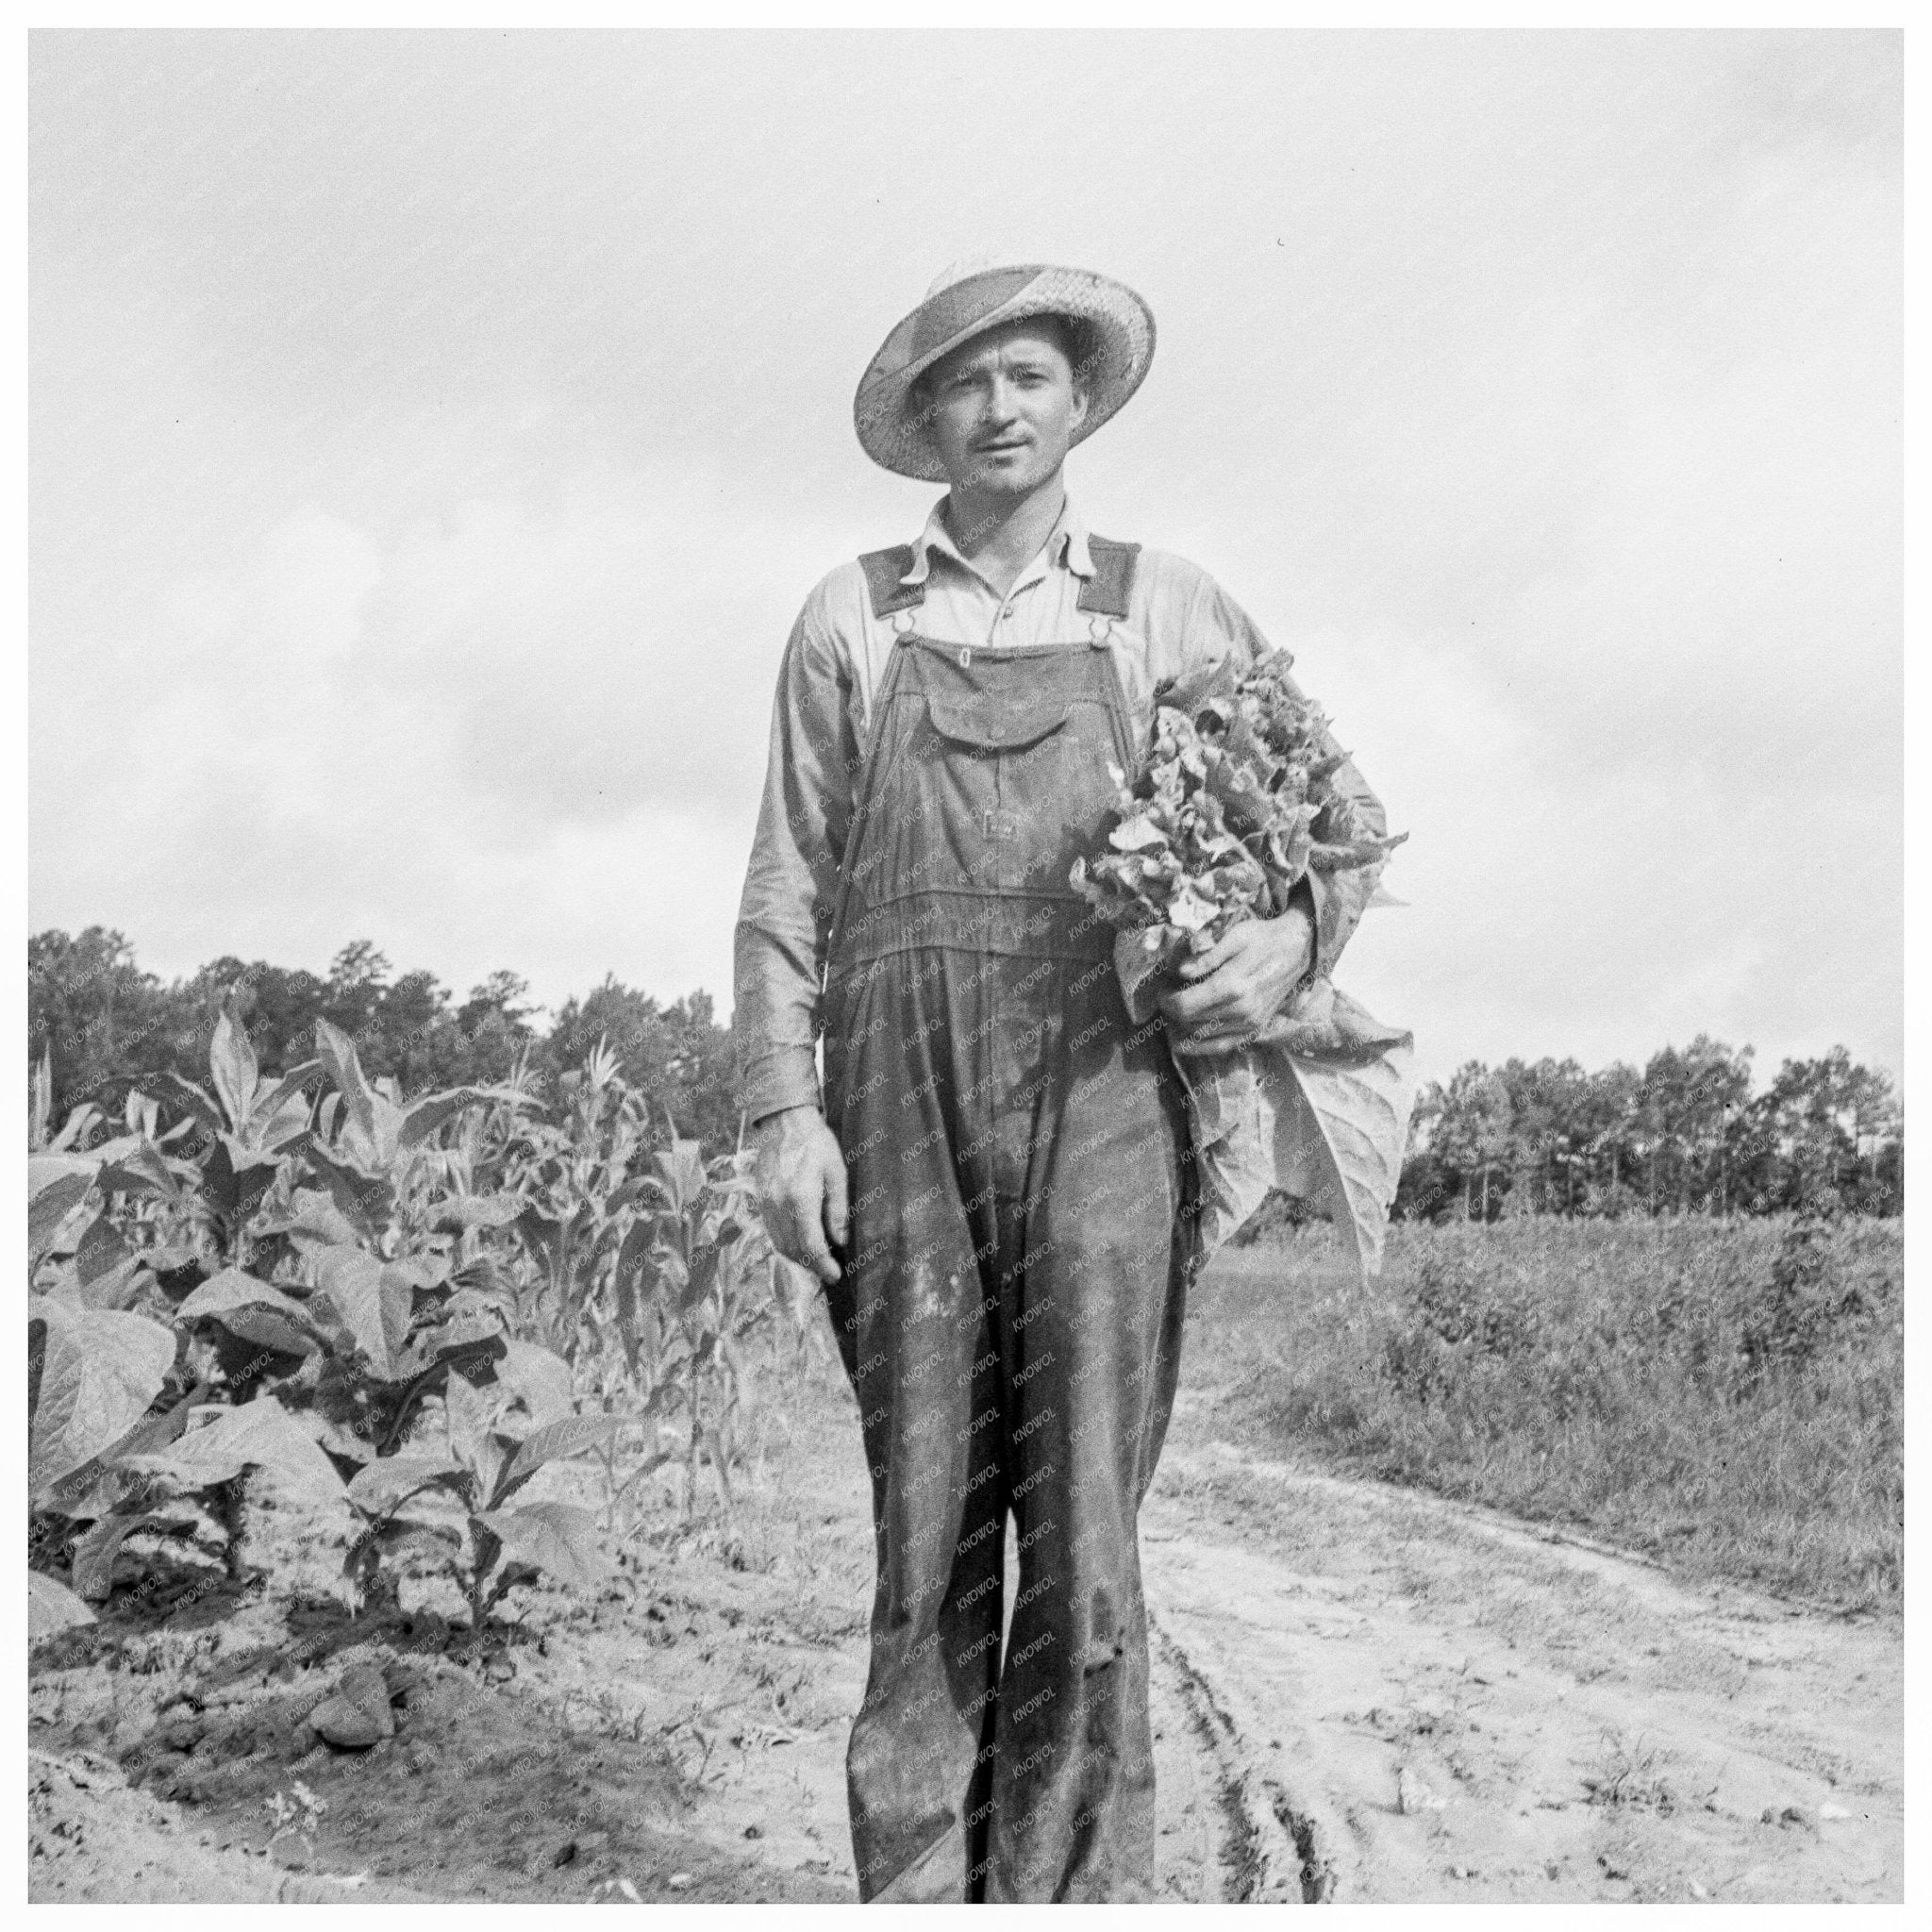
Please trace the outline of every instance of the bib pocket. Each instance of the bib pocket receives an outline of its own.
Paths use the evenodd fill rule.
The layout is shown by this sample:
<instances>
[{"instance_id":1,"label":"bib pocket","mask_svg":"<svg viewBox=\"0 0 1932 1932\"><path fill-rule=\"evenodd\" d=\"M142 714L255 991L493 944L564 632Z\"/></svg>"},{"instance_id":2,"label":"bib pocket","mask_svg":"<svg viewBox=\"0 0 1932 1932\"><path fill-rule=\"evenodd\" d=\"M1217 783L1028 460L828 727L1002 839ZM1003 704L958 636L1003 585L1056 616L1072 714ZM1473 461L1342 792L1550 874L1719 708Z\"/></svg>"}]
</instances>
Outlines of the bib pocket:
<instances>
[{"instance_id":1,"label":"bib pocket","mask_svg":"<svg viewBox=\"0 0 1932 1932\"><path fill-rule=\"evenodd\" d=\"M1057 693L1043 703L1023 699L1001 704L982 695L968 703L934 692L927 696L928 714L935 734L952 743L981 752L1013 752L1026 750L1063 728L1071 714L1071 706Z\"/></svg>"}]
</instances>

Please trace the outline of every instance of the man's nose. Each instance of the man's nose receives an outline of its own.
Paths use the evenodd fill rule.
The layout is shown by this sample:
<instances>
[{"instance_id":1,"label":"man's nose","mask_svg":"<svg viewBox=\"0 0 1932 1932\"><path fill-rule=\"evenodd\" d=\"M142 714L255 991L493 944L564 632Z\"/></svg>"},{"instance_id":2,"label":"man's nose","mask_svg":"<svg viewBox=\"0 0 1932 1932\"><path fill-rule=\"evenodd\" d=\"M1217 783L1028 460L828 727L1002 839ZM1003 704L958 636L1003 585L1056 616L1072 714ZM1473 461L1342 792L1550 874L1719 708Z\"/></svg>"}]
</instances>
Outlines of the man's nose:
<instances>
[{"instance_id":1,"label":"man's nose","mask_svg":"<svg viewBox=\"0 0 1932 1932\"><path fill-rule=\"evenodd\" d=\"M1016 412L1018 389L1004 376L996 374L989 382L986 393L985 416L991 425L1003 425L1012 420Z\"/></svg>"}]
</instances>

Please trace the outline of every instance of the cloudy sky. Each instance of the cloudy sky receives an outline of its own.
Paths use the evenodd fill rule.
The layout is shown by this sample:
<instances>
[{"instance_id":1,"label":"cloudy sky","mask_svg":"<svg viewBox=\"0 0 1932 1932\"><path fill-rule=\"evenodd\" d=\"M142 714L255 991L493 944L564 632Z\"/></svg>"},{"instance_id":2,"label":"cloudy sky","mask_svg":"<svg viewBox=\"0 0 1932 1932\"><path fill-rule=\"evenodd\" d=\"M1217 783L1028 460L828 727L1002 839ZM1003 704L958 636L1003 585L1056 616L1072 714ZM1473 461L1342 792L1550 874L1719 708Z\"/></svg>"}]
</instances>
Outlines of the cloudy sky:
<instances>
[{"instance_id":1,"label":"cloudy sky","mask_svg":"<svg viewBox=\"0 0 1932 1932\"><path fill-rule=\"evenodd\" d=\"M715 36L251 33L37 34L32 58L32 926L117 925L164 977L226 952L319 970L355 937L462 991L508 966L550 1005L611 973L668 998L702 986L728 1003L730 929L758 800L773 675L798 604L838 560L912 534L936 492L871 468L850 430L851 391L874 346L947 260L988 250L1100 268L1140 288L1158 316L1160 348L1141 396L1068 466L1093 525L1191 556L1285 644L1409 838L1342 979L1381 1016L1414 1025L1426 1074L1513 1054L1641 1058L1701 1031L1757 1046L1760 1068L1839 1042L1893 1072L1901 1065L1900 48L1891 33Z\"/></svg>"}]
</instances>

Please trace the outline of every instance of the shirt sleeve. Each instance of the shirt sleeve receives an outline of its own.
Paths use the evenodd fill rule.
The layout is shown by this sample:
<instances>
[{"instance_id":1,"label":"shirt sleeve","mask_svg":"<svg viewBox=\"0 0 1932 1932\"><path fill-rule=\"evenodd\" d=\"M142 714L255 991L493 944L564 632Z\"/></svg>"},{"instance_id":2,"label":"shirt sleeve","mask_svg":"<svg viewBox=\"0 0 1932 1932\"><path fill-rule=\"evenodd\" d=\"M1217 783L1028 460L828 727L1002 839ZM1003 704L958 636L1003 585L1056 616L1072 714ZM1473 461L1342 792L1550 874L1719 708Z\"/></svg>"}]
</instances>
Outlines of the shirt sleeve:
<instances>
[{"instance_id":1,"label":"shirt sleeve","mask_svg":"<svg viewBox=\"0 0 1932 1932\"><path fill-rule=\"evenodd\" d=\"M1382 861L1336 873L1309 873L1291 899L1301 899L1313 919L1315 941L1310 977L1328 977L1374 893L1382 872ZM1250 617L1205 573L1195 589L1186 624L1187 654L1191 666L1227 658L1239 674L1272 648ZM1358 826L1377 837L1386 837L1387 820L1383 806L1351 758L1345 759L1331 776L1332 787L1350 801ZM1335 756L1341 749L1331 731L1324 730L1324 753ZM1305 696L1291 676L1290 687Z\"/></svg>"},{"instance_id":2,"label":"shirt sleeve","mask_svg":"<svg viewBox=\"0 0 1932 1932\"><path fill-rule=\"evenodd\" d=\"M851 813L851 784L859 758L849 713L850 670L826 617L822 586L802 610L783 655L773 712L766 784L734 937L734 1029L741 1104L752 1122L787 1108L821 1104L815 1052L824 962Z\"/></svg>"}]
</instances>

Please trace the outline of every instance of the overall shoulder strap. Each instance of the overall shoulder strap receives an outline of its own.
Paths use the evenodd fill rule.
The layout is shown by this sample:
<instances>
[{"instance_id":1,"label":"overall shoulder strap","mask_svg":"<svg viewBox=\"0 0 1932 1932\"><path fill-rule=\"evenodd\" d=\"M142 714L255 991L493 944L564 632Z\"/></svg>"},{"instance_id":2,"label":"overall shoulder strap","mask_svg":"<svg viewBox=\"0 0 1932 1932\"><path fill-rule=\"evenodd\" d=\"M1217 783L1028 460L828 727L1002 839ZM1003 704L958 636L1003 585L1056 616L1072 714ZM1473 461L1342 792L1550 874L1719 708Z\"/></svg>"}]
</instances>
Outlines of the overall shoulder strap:
<instances>
[{"instance_id":1,"label":"overall shoulder strap","mask_svg":"<svg viewBox=\"0 0 1932 1932\"><path fill-rule=\"evenodd\" d=\"M912 545L899 545L862 555L858 560L865 575L874 617L883 619L902 609L914 608L924 603L924 584L905 585L901 580L913 564L914 553Z\"/></svg>"},{"instance_id":2,"label":"overall shoulder strap","mask_svg":"<svg viewBox=\"0 0 1932 1932\"><path fill-rule=\"evenodd\" d=\"M1082 587L1076 605L1080 610L1116 618L1125 618L1140 545L1136 543L1121 543L1096 536L1089 537L1089 549L1094 574Z\"/></svg>"}]
</instances>

